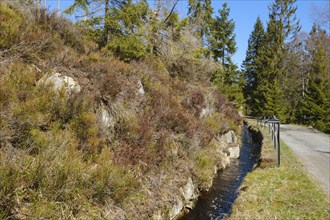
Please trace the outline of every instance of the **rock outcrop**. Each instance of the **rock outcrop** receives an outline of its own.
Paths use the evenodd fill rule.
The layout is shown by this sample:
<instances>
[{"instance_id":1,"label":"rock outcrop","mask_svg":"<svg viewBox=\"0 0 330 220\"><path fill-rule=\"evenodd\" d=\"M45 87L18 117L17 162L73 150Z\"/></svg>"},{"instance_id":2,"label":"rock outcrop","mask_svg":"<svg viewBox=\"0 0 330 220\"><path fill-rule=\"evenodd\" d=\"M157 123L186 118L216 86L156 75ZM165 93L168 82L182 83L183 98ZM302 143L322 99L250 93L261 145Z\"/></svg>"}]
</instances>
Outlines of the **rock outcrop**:
<instances>
[{"instance_id":1,"label":"rock outcrop","mask_svg":"<svg viewBox=\"0 0 330 220\"><path fill-rule=\"evenodd\" d=\"M214 109L214 105L212 97L208 97L207 96L205 105L201 110L199 115L199 119L204 119L211 115L215 110Z\"/></svg>"},{"instance_id":2,"label":"rock outcrop","mask_svg":"<svg viewBox=\"0 0 330 220\"><path fill-rule=\"evenodd\" d=\"M193 183L192 178L188 178L188 180L186 184L181 188L180 187L181 195L182 193L184 200L186 209L187 208L192 208L194 204L194 200L198 197L198 191L196 187Z\"/></svg>"},{"instance_id":3,"label":"rock outcrop","mask_svg":"<svg viewBox=\"0 0 330 220\"><path fill-rule=\"evenodd\" d=\"M51 74L47 74L42 77L38 82L37 84L40 85L47 86L51 86L51 87L54 91L58 91L62 89L64 89L67 94L70 95L74 93L79 93L81 90L81 88L79 84L73 78L68 76L62 75L59 73L55 73Z\"/></svg>"},{"instance_id":4,"label":"rock outcrop","mask_svg":"<svg viewBox=\"0 0 330 220\"><path fill-rule=\"evenodd\" d=\"M217 141L224 142L226 146L226 150L225 151L230 159L238 159L240 155L240 147L238 143L237 144L238 140L234 132L235 131L230 131L226 133L217 139L219 140Z\"/></svg>"},{"instance_id":5,"label":"rock outcrop","mask_svg":"<svg viewBox=\"0 0 330 220\"><path fill-rule=\"evenodd\" d=\"M226 168L226 167L230 165L230 160L239 158L240 148L238 143L238 139L236 136L234 131L230 131L212 140L216 147L216 152L221 156L222 160L214 168L214 176L217 174L218 170L222 170ZM168 216L172 219L178 219L182 215L184 210L191 210L194 206L200 194L200 191L194 183L193 178L189 177L186 183L180 189L181 197L176 196L173 200L171 209L169 211ZM163 213L159 210L153 215L153 219L164 219ZM213 185L210 183L209 188Z\"/></svg>"},{"instance_id":6,"label":"rock outcrop","mask_svg":"<svg viewBox=\"0 0 330 220\"><path fill-rule=\"evenodd\" d=\"M227 149L227 154L230 159L238 159L240 155L240 148L239 144L235 143L230 143Z\"/></svg>"},{"instance_id":7,"label":"rock outcrop","mask_svg":"<svg viewBox=\"0 0 330 220\"><path fill-rule=\"evenodd\" d=\"M140 95L144 95L145 93L145 91L142 83L141 80L138 80L138 84L137 82L138 86L138 89L137 94Z\"/></svg>"},{"instance_id":8,"label":"rock outcrop","mask_svg":"<svg viewBox=\"0 0 330 220\"><path fill-rule=\"evenodd\" d=\"M103 104L102 104L97 111L97 115L101 125L102 125L105 131L107 131L107 133L111 133L114 130L115 122L109 111L105 105Z\"/></svg>"}]
</instances>

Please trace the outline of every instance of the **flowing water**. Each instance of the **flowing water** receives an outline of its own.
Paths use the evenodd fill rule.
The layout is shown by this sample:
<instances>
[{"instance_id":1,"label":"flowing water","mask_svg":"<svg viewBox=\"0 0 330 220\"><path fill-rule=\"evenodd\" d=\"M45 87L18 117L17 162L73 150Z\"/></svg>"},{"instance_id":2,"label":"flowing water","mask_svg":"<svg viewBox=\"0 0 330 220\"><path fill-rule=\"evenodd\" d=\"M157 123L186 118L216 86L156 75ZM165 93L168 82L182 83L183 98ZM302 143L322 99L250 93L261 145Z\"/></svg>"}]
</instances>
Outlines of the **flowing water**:
<instances>
[{"instance_id":1,"label":"flowing water","mask_svg":"<svg viewBox=\"0 0 330 220\"><path fill-rule=\"evenodd\" d=\"M252 140L252 137L245 125L242 134L242 144L240 152L240 158L236 160L232 160L230 166L224 170L219 172L217 176L214 180L213 184L211 188L208 192L202 193L194 208L185 216L181 220L218 220L222 219L226 216L230 215L233 203L238 196L238 190L244 178L248 172L252 171L254 165L258 160L260 156L260 145L254 144Z\"/></svg>"}]
</instances>

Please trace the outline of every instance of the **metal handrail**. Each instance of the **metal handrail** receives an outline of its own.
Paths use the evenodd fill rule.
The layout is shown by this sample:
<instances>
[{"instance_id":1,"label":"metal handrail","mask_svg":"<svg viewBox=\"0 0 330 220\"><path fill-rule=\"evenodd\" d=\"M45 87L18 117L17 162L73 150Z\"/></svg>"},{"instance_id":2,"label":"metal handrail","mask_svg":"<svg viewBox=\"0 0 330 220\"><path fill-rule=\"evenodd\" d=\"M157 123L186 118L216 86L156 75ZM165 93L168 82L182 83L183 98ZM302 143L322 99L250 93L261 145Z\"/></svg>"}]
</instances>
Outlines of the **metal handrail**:
<instances>
[{"instance_id":1,"label":"metal handrail","mask_svg":"<svg viewBox=\"0 0 330 220\"><path fill-rule=\"evenodd\" d=\"M271 116L265 116L257 120L257 125L263 128L265 128L267 125L269 133L271 133L272 139L274 143L274 148L276 148L277 154L277 165L279 168L280 164L280 122L278 118L275 115Z\"/></svg>"}]
</instances>

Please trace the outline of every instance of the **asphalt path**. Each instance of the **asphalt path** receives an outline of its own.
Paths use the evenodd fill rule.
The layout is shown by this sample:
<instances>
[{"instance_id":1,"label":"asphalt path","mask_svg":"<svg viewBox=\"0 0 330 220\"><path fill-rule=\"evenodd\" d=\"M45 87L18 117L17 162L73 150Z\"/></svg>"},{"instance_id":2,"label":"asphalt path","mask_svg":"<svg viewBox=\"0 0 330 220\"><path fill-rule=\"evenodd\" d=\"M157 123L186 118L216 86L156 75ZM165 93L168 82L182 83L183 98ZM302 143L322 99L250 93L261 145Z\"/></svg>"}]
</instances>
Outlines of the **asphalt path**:
<instances>
[{"instance_id":1,"label":"asphalt path","mask_svg":"<svg viewBox=\"0 0 330 220\"><path fill-rule=\"evenodd\" d=\"M328 194L329 199L330 197L330 136L329 136L314 129L297 125L281 124L281 139L292 149L295 154L305 166L307 170L311 175L325 190Z\"/></svg>"}]
</instances>

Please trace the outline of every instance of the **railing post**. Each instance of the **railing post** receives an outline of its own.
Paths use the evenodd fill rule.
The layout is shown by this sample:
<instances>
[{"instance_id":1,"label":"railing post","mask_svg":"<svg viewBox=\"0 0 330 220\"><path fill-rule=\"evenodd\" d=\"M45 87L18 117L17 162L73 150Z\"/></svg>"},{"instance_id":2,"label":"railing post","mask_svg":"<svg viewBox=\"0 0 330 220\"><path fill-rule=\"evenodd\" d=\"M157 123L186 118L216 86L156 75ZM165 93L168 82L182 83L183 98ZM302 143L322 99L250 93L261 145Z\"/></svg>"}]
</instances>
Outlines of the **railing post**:
<instances>
[{"instance_id":1,"label":"railing post","mask_svg":"<svg viewBox=\"0 0 330 220\"><path fill-rule=\"evenodd\" d=\"M278 126L277 133L277 165L279 168L280 164L280 123L278 120L277 125Z\"/></svg>"},{"instance_id":2,"label":"railing post","mask_svg":"<svg viewBox=\"0 0 330 220\"><path fill-rule=\"evenodd\" d=\"M276 131L276 125L277 124L273 123L273 128L274 132L273 130L273 135L274 139L273 137L274 143L274 148L276 148L276 141L277 143L276 136L277 138Z\"/></svg>"},{"instance_id":3,"label":"railing post","mask_svg":"<svg viewBox=\"0 0 330 220\"><path fill-rule=\"evenodd\" d=\"M268 124L268 130L270 134L271 132L272 139L274 143L274 148L276 149L277 155L277 165L279 168L280 164L280 123L279 118L278 120L274 114L272 117L262 117L262 118L257 120L257 125L258 125L263 128L267 126L265 125Z\"/></svg>"}]
</instances>

